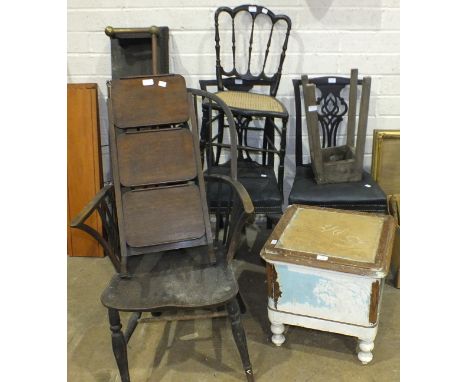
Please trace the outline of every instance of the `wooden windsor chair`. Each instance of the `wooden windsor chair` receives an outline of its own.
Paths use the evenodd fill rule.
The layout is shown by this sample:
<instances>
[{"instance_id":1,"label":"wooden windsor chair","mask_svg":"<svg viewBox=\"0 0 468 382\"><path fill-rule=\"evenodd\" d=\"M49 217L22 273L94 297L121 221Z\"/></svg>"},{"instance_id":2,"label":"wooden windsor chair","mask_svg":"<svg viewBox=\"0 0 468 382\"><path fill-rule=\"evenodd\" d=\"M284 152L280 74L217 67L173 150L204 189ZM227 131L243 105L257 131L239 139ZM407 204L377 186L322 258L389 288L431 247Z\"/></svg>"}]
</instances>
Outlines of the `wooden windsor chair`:
<instances>
[{"instance_id":1,"label":"wooden windsor chair","mask_svg":"<svg viewBox=\"0 0 468 382\"><path fill-rule=\"evenodd\" d=\"M113 185L105 186L72 222L71 226L88 232L100 242L118 272L101 295L102 304L108 309L113 349L122 381L130 382L127 354L127 345L138 323L153 319L142 314L169 309L185 309L226 307L231 323L233 335L241 357L247 381L254 381L253 373L237 300L238 286L230 263L238 247L242 228L253 216L253 207L247 192L239 182L226 175L203 175L199 150L198 129L194 106L196 96L214 99L228 115L228 107L215 96L200 90L186 89L184 77L178 75L163 75L120 79L109 82L108 112ZM231 188L231 200L221 211L214 211L225 220L223 240L219 240L219 235L213 235L206 199L206 188L220 189L219 183ZM107 237L100 235L86 224L86 219L96 211L100 214ZM120 311L133 312L124 333L120 319Z\"/></svg>"}]
</instances>

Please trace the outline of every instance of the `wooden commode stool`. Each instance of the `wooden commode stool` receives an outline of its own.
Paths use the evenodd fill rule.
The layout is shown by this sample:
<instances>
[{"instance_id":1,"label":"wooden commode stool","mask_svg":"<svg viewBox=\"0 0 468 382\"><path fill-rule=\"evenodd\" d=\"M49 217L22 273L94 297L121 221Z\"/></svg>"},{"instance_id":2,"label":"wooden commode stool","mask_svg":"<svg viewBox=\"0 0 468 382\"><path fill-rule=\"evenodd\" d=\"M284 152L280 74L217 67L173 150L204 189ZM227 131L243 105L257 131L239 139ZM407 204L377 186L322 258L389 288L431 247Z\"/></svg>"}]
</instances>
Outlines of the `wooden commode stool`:
<instances>
[{"instance_id":1,"label":"wooden commode stool","mask_svg":"<svg viewBox=\"0 0 468 382\"><path fill-rule=\"evenodd\" d=\"M373 359L372 351L377 330L382 292L390 261L395 230L394 218L390 216L299 205L291 205L285 212L261 251L262 258L267 262L268 300L268 314L271 324L272 342L280 347L285 340L283 333L285 324L338 333L358 337L358 358L365 365Z\"/></svg>"}]
</instances>

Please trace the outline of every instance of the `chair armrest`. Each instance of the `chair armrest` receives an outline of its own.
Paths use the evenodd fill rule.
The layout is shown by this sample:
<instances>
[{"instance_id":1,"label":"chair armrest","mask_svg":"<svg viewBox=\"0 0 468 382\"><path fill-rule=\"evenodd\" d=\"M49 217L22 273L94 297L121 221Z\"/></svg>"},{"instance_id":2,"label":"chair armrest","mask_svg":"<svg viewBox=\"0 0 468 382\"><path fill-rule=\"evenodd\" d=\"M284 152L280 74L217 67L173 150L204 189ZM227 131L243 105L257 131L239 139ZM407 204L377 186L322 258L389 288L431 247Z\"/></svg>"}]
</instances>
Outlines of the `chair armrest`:
<instances>
[{"instance_id":1,"label":"chair armrest","mask_svg":"<svg viewBox=\"0 0 468 382\"><path fill-rule=\"evenodd\" d=\"M243 185L239 181L235 180L230 177L224 175L216 174L205 174L204 176L207 181L211 179L215 180L219 180L230 185L234 189L242 204L244 212L249 215L254 216L254 207L251 199L247 191Z\"/></svg>"},{"instance_id":2,"label":"chair armrest","mask_svg":"<svg viewBox=\"0 0 468 382\"><path fill-rule=\"evenodd\" d=\"M215 207L216 223L216 232L215 239L218 243L219 224L222 220L224 222L224 230L222 243L227 246L227 250L226 259L228 263L231 262L240 244L241 233L246 224L254 222L254 207L250 197L243 185L239 182L225 175L213 174L205 174L205 179L219 182L227 184L233 192L231 194L231 200L224 200L226 204ZM218 187L218 197L220 189ZM213 212L211 207L209 212ZM220 216L224 216L221 220Z\"/></svg>"},{"instance_id":3,"label":"chair armrest","mask_svg":"<svg viewBox=\"0 0 468 382\"><path fill-rule=\"evenodd\" d=\"M225 115L227 124L229 125L230 143L231 142L230 146L231 166L230 164L231 172L230 176L237 180L237 135L235 125L235 121L231 110L227 104L220 98L216 95L207 91L191 88L187 88L188 92L197 97L197 96L202 98L202 100L206 98L211 102L216 103L222 110ZM203 126L200 132L201 138L204 137Z\"/></svg>"},{"instance_id":4,"label":"chair armrest","mask_svg":"<svg viewBox=\"0 0 468 382\"><path fill-rule=\"evenodd\" d=\"M211 79L213 80L199 80L200 89L206 91L208 86L216 86L217 88L217 80L215 79Z\"/></svg>"},{"instance_id":5,"label":"chair armrest","mask_svg":"<svg viewBox=\"0 0 468 382\"><path fill-rule=\"evenodd\" d=\"M73 218L70 224L70 227L75 228L84 223L87 219L96 209L106 196L107 193L113 189L113 185L110 184L103 187L85 207Z\"/></svg>"},{"instance_id":6,"label":"chair armrest","mask_svg":"<svg viewBox=\"0 0 468 382\"><path fill-rule=\"evenodd\" d=\"M111 184L103 187L95 196L70 223L70 227L84 231L95 239L103 247L105 255L110 258L116 271L120 273L120 258L119 235L116 218L114 196L113 194L114 186ZM103 229L105 233L105 236L85 222L94 211L98 213L101 219Z\"/></svg>"}]
</instances>

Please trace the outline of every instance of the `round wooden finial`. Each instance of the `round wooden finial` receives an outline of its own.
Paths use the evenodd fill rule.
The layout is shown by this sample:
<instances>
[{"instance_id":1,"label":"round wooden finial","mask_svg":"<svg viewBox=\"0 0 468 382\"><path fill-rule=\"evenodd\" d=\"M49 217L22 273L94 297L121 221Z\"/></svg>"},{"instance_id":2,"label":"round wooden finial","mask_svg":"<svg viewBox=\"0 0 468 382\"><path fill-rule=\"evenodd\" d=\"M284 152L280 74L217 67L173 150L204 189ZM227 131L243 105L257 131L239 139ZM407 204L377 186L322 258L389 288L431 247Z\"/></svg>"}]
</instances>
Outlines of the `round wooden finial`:
<instances>
[{"instance_id":1,"label":"round wooden finial","mask_svg":"<svg viewBox=\"0 0 468 382\"><path fill-rule=\"evenodd\" d=\"M112 37L114 33L114 30L112 26L107 26L105 29L105 34L110 37Z\"/></svg>"},{"instance_id":2,"label":"round wooden finial","mask_svg":"<svg viewBox=\"0 0 468 382\"><path fill-rule=\"evenodd\" d=\"M159 32L159 28L153 25L153 26L150 27L149 30L151 34L157 34Z\"/></svg>"}]
</instances>

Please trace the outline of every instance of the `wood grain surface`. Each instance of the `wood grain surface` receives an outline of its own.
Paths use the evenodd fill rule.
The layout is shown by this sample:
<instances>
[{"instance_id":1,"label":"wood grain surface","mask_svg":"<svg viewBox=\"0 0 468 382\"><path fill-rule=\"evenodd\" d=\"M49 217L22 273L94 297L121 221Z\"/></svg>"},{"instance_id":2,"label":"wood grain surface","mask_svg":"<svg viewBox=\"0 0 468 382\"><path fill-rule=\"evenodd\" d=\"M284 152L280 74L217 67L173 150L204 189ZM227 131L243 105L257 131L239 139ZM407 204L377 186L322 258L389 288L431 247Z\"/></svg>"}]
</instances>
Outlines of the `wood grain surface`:
<instances>
[{"instance_id":1,"label":"wood grain surface","mask_svg":"<svg viewBox=\"0 0 468 382\"><path fill-rule=\"evenodd\" d=\"M197 175L197 170L196 166L192 135L188 129L164 129L135 134L120 134L117 138L120 178L121 184L128 187L133 186L185 181L194 179Z\"/></svg>"},{"instance_id":2,"label":"wood grain surface","mask_svg":"<svg viewBox=\"0 0 468 382\"><path fill-rule=\"evenodd\" d=\"M67 223L67 251L69 256L103 256L103 252L97 241L84 232L69 227L70 221L94 196L100 189L102 185L99 123L97 97L97 84L67 84L67 194L68 198ZM101 233L101 222L96 212L88 218L87 223Z\"/></svg>"},{"instance_id":3,"label":"wood grain surface","mask_svg":"<svg viewBox=\"0 0 468 382\"><path fill-rule=\"evenodd\" d=\"M192 184L178 187L147 189L136 191L127 192L123 194L122 201L124 215L126 236L128 245L138 247L155 245L199 238L205 234L203 213L198 186Z\"/></svg>"},{"instance_id":4,"label":"wood grain surface","mask_svg":"<svg viewBox=\"0 0 468 382\"><path fill-rule=\"evenodd\" d=\"M131 78L112 81L112 89L113 95L112 99L114 115L113 120L115 125L120 128L127 128L156 125L174 124L187 121L189 117L189 108L187 100L187 93L185 85L185 79L179 75L163 75L161 76L148 76L136 78Z\"/></svg>"}]
</instances>

